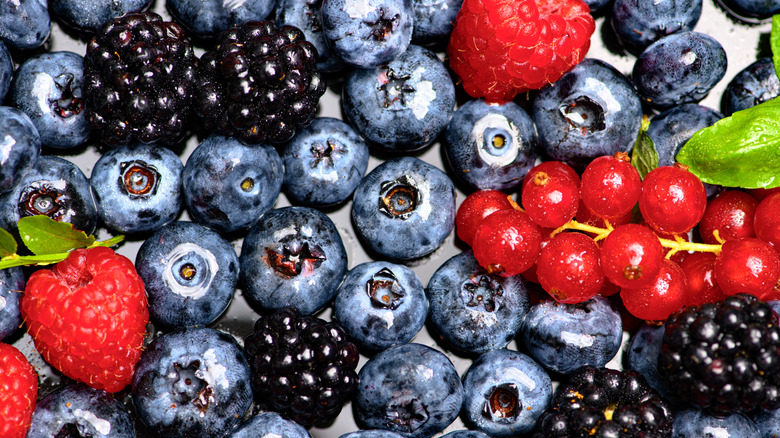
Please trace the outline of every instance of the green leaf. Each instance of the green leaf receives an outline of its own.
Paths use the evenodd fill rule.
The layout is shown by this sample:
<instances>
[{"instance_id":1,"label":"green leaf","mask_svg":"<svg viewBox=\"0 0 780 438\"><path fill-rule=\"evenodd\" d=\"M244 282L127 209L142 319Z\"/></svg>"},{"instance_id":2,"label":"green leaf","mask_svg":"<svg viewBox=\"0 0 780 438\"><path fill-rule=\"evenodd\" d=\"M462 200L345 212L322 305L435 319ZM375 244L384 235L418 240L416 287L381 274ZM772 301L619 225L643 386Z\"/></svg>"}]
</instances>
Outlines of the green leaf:
<instances>
[{"instance_id":1,"label":"green leaf","mask_svg":"<svg viewBox=\"0 0 780 438\"><path fill-rule=\"evenodd\" d=\"M5 257L9 255L15 254L18 248L17 243L12 234L5 230L0 228L0 258Z\"/></svg>"},{"instance_id":2,"label":"green leaf","mask_svg":"<svg viewBox=\"0 0 780 438\"><path fill-rule=\"evenodd\" d=\"M30 251L37 255L65 253L78 248L84 248L92 244L95 240L94 236L89 236L82 231L75 230L71 224L64 222L60 222L53 220L47 216L40 215L21 218L18 224L19 233L24 243Z\"/></svg>"},{"instance_id":3,"label":"green leaf","mask_svg":"<svg viewBox=\"0 0 780 438\"><path fill-rule=\"evenodd\" d=\"M780 77L780 14L772 16L772 26L770 36L770 44L773 56L773 62L776 74Z\"/></svg>"},{"instance_id":4,"label":"green leaf","mask_svg":"<svg viewBox=\"0 0 780 438\"><path fill-rule=\"evenodd\" d=\"M644 115L639 134L633 148L631 159L631 165L636 168L642 179L651 171L658 167L659 159L657 151L652 140L647 133L647 129L649 125L649 119Z\"/></svg>"},{"instance_id":5,"label":"green leaf","mask_svg":"<svg viewBox=\"0 0 780 438\"><path fill-rule=\"evenodd\" d=\"M735 113L731 116L722 119L711 126L700 130L685 144L676 157L677 161L688 166L690 171L697 175L703 182L730 187L755 188L770 188L780 186L780 98L776 98Z\"/></svg>"}]
</instances>

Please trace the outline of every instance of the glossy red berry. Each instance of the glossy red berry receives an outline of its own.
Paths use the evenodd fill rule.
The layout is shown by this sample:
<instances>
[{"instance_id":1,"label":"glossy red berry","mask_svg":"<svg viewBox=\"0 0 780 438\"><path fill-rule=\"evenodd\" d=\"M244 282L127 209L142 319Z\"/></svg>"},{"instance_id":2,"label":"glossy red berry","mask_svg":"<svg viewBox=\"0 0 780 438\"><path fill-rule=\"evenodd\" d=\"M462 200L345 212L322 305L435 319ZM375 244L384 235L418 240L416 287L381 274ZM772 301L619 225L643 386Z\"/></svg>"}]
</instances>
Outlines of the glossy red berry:
<instances>
[{"instance_id":1,"label":"glossy red berry","mask_svg":"<svg viewBox=\"0 0 780 438\"><path fill-rule=\"evenodd\" d=\"M528 215L541 227L557 228L574 218L578 209L580 198L580 179L571 167L562 162L550 161L541 164L531 169L524 179L521 197L522 205Z\"/></svg>"},{"instance_id":2,"label":"glossy red berry","mask_svg":"<svg viewBox=\"0 0 780 438\"><path fill-rule=\"evenodd\" d=\"M689 292L686 301L686 306L696 306L707 303L713 303L726 298L727 296L718 284L715 278L715 266L716 254L708 252L694 252L689 255L679 264L686 276Z\"/></svg>"},{"instance_id":3,"label":"glossy red berry","mask_svg":"<svg viewBox=\"0 0 780 438\"><path fill-rule=\"evenodd\" d=\"M754 295L760 298L771 291L777 284L780 274L780 257L775 249L767 242L754 238L739 238L724 242L715 262L715 276L719 285L728 296L740 293L746 293Z\"/></svg>"},{"instance_id":4,"label":"glossy red berry","mask_svg":"<svg viewBox=\"0 0 780 438\"><path fill-rule=\"evenodd\" d=\"M539 228L524 211L512 209L498 211L486 217L476 230L472 246L474 255L480 265L490 273L507 277L519 274L533 266L538 257L542 238Z\"/></svg>"},{"instance_id":5,"label":"glossy red berry","mask_svg":"<svg viewBox=\"0 0 780 438\"><path fill-rule=\"evenodd\" d=\"M695 226L701 219L706 208L707 200L706 192L702 182L684 166L676 165L658 167L647 174L642 184L642 193L639 199L639 208L644 219L650 227L659 231L671 234L682 234L687 232Z\"/></svg>"},{"instance_id":6,"label":"glossy red berry","mask_svg":"<svg viewBox=\"0 0 780 438\"><path fill-rule=\"evenodd\" d=\"M747 192L752 196L759 202L765 198L775 193L780 193L780 187L776 187L772 188L767 188L769 189L764 188L748 189Z\"/></svg>"},{"instance_id":7,"label":"glossy red berry","mask_svg":"<svg viewBox=\"0 0 780 438\"><path fill-rule=\"evenodd\" d=\"M478 190L468 195L461 204L458 209L456 215L456 232L458 237L468 245L472 245L473 237L476 230L482 220L489 215L496 211L506 209L513 209L512 203L509 200L507 194L497 190Z\"/></svg>"},{"instance_id":8,"label":"glossy red berry","mask_svg":"<svg viewBox=\"0 0 780 438\"><path fill-rule=\"evenodd\" d=\"M642 182L639 173L630 163L628 155L624 153L619 153L614 156L602 156L595 159L587 166L582 174L580 188L583 204L595 215L602 218L612 219L629 213L637 202L641 193Z\"/></svg>"},{"instance_id":9,"label":"glossy red berry","mask_svg":"<svg viewBox=\"0 0 780 438\"><path fill-rule=\"evenodd\" d=\"M756 235L759 239L766 241L773 245L776 250L780 251L780 192L771 195L763 199L757 206L754 217L754 223Z\"/></svg>"},{"instance_id":10,"label":"glossy red berry","mask_svg":"<svg viewBox=\"0 0 780 438\"><path fill-rule=\"evenodd\" d=\"M526 270L521 273L522 277L527 281L534 283L539 284L537 273L537 265L535 262L530 268ZM549 242L552 238L552 234L555 229L549 228L540 228L541 236L540 249L540 253Z\"/></svg>"},{"instance_id":11,"label":"glossy red berry","mask_svg":"<svg viewBox=\"0 0 780 438\"><path fill-rule=\"evenodd\" d=\"M586 301L596 295L601 289L605 278L600 263L600 249L593 239L584 234L576 232L562 232L553 237L541 250L537 263L537 276L543 289L557 301L563 303L577 303Z\"/></svg>"},{"instance_id":12,"label":"glossy red berry","mask_svg":"<svg viewBox=\"0 0 780 438\"><path fill-rule=\"evenodd\" d=\"M623 304L630 313L640 319L656 321L663 321L670 315L686 305L686 297L688 289L687 280L684 272L677 264L664 258L660 271L649 286L637 289L623 288L620 294Z\"/></svg>"},{"instance_id":13,"label":"glossy red berry","mask_svg":"<svg viewBox=\"0 0 780 438\"><path fill-rule=\"evenodd\" d=\"M635 289L649 286L654 280L661 268L663 257L663 249L654 232L647 227L637 224L627 224L616 228L605 238L601 246L601 263L605 276L612 282L622 288L630 288Z\"/></svg>"},{"instance_id":14,"label":"glossy red berry","mask_svg":"<svg viewBox=\"0 0 780 438\"><path fill-rule=\"evenodd\" d=\"M715 237L715 231L722 241L740 237L755 237L754 222L754 216L758 203L751 195L739 190L726 190L709 200L703 216L698 226L699 233L704 243L713 244L722 243Z\"/></svg>"}]
</instances>

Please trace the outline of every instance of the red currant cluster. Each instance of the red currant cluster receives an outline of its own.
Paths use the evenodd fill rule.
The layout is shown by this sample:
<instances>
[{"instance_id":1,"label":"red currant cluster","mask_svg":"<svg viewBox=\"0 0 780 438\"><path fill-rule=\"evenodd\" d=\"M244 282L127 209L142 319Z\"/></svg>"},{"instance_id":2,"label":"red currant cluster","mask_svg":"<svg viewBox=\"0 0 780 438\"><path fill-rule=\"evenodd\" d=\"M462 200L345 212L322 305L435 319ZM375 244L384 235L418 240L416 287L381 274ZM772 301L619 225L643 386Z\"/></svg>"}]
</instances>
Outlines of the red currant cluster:
<instances>
[{"instance_id":1,"label":"red currant cluster","mask_svg":"<svg viewBox=\"0 0 780 438\"><path fill-rule=\"evenodd\" d=\"M780 299L780 189L747 190L727 189L709 200L702 181L682 165L659 167L649 172L643 179L623 152L612 156L602 156L591 162L580 176L567 164L557 161L544 162L531 169L523 181L519 206L510 196L495 190L477 191L468 196L460 206L456 219L458 237L471 246L479 264L491 273L507 276L522 275L528 280L539 283L548 294L561 303L581 303L598 294L606 296L619 292L626 309L639 319L663 320L681 307L713 302L738 293L750 293L763 300Z\"/></svg>"}]
</instances>

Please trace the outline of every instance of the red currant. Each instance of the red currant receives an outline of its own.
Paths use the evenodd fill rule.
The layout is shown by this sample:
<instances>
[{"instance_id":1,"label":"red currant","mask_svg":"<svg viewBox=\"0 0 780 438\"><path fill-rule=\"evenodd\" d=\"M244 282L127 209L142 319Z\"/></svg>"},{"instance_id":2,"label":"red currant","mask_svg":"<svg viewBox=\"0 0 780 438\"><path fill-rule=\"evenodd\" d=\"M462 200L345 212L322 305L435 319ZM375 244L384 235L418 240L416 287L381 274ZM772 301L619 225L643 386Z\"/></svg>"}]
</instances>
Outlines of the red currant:
<instances>
[{"instance_id":1,"label":"red currant","mask_svg":"<svg viewBox=\"0 0 780 438\"><path fill-rule=\"evenodd\" d=\"M539 227L523 211L512 209L497 211L485 218L478 227L475 233L472 247L475 257L481 266L490 273L507 277L519 274L533 266L537 259L540 251L540 244L542 239Z\"/></svg>"},{"instance_id":2,"label":"red currant","mask_svg":"<svg viewBox=\"0 0 780 438\"><path fill-rule=\"evenodd\" d=\"M668 316L686 305L686 297L688 289L687 280L684 272L677 264L664 258L660 271L652 283L648 286L638 289L622 288L620 295L624 305L629 312L636 317L644 320L661 321L665 320Z\"/></svg>"},{"instance_id":3,"label":"red currant","mask_svg":"<svg viewBox=\"0 0 780 438\"><path fill-rule=\"evenodd\" d=\"M537 265L535 262L530 268L522 272L521 274L525 280L534 283L539 284L537 273ZM540 228L541 234L540 253L552 238L552 232L555 230L551 228Z\"/></svg>"},{"instance_id":4,"label":"red currant","mask_svg":"<svg viewBox=\"0 0 780 438\"><path fill-rule=\"evenodd\" d=\"M775 193L780 193L780 187L775 187L767 189L765 188L748 189L747 192L752 196L759 202L763 200L766 197Z\"/></svg>"},{"instance_id":5,"label":"red currant","mask_svg":"<svg viewBox=\"0 0 780 438\"><path fill-rule=\"evenodd\" d=\"M585 169L582 175L580 189L583 203L593 214L599 217L609 219L622 216L630 212L638 200L641 193L642 182L638 171L630 164L630 160L627 154L620 152L612 156L604 156L594 159Z\"/></svg>"},{"instance_id":6,"label":"red currant","mask_svg":"<svg viewBox=\"0 0 780 438\"><path fill-rule=\"evenodd\" d=\"M701 219L705 211L707 200L706 192L702 182L684 166L677 165L658 167L647 174L642 184L642 193L639 199L639 208L644 219L650 227L659 231L672 234L683 234L693 228Z\"/></svg>"},{"instance_id":7,"label":"red currant","mask_svg":"<svg viewBox=\"0 0 780 438\"><path fill-rule=\"evenodd\" d=\"M581 200L575 217L578 222L599 228L606 228L606 223L604 218L597 216L586 207ZM622 225L630 223L633 215L631 209L628 212L620 216L609 218L607 219L612 227L616 227Z\"/></svg>"},{"instance_id":8,"label":"red currant","mask_svg":"<svg viewBox=\"0 0 780 438\"><path fill-rule=\"evenodd\" d=\"M557 301L563 303L577 303L585 301L596 295L600 290L604 281L604 276L600 263L599 248L593 239L584 234L576 232L565 232L555 235L541 251L537 263L537 276L542 287Z\"/></svg>"},{"instance_id":9,"label":"red currant","mask_svg":"<svg viewBox=\"0 0 780 438\"><path fill-rule=\"evenodd\" d=\"M564 163L556 161L548 161L533 168L525 177L521 195L522 205L528 215L541 227L557 228L574 218L579 204L580 197L579 186L580 180L572 168Z\"/></svg>"},{"instance_id":10,"label":"red currant","mask_svg":"<svg viewBox=\"0 0 780 438\"><path fill-rule=\"evenodd\" d=\"M769 242L778 250L780 250L780 192L771 195L763 199L758 205L755 212L754 221L756 234L759 239Z\"/></svg>"},{"instance_id":11,"label":"red currant","mask_svg":"<svg viewBox=\"0 0 780 438\"><path fill-rule=\"evenodd\" d=\"M742 237L754 237L755 235L753 219L758 203L751 195L739 190L726 190L709 200L703 216L698 225L699 233L704 243L713 244L721 243L715 236L715 230L722 241Z\"/></svg>"},{"instance_id":12,"label":"red currant","mask_svg":"<svg viewBox=\"0 0 780 438\"><path fill-rule=\"evenodd\" d=\"M604 240L601 246L601 263L604 273L609 280L622 288L640 288L650 286L661 268L663 257L663 249L654 232L647 227L637 224L627 224L615 228Z\"/></svg>"},{"instance_id":13,"label":"red currant","mask_svg":"<svg viewBox=\"0 0 780 438\"><path fill-rule=\"evenodd\" d=\"M777 283L780 276L780 257L775 249L767 242L754 238L747 237L729 240L723 243L720 253L716 256L715 267L715 276L719 285L728 296L740 293L747 293L759 297L771 291Z\"/></svg>"},{"instance_id":14,"label":"red currant","mask_svg":"<svg viewBox=\"0 0 780 438\"><path fill-rule=\"evenodd\" d=\"M496 190L479 190L467 196L458 208L456 215L456 229L457 235L462 241L471 246L474 234L481 221L493 212L500 210L513 208L512 204L509 200L507 195L500 191Z\"/></svg>"},{"instance_id":15,"label":"red currant","mask_svg":"<svg viewBox=\"0 0 780 438\"><path fill-rule=\"evenodd\" d=\"M686 300L686 306L695 306L707 303L713 303L721 300L727 297L717 282L715 278L714 268L716 257L715 253L705 252L694 252L689 255L679 264L686 276L689 289L688 296Z\"/></svg>"}]
</instances>

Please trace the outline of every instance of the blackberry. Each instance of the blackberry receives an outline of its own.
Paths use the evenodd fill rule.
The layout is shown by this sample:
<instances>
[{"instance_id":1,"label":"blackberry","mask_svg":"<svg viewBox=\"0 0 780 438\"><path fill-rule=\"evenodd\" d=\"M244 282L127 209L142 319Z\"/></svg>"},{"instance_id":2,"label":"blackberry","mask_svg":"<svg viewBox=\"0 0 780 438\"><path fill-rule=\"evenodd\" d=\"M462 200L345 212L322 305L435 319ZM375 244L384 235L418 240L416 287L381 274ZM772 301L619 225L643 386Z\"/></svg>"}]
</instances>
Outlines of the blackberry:
<instances>
[{"instance_id":1,"label":"blackberry","mask_svg":"<svg viewBox=\"0 0 780 438\"><path fill-rule=\"evenodd\" d=\"M286 25L277 28L271 21L250 21L239 27L230 28L221 34L216 48L203 54L199 64L195 108L200 119L209 130L217 130L226 135L236 137L247 143L255 144L267 141L273 143L285 142L292 138L296 128L309 124L316 115L320 98L325 92L326 84L316 65L317 52L314 46L306 40L302 31L294 26Z\"/></svg>"},{"instance_id":2,"label":"blackberry","mask_svg":"<svg viewBox=\"0 0 780 438\"><path fill-rule=\"evenodd\" d=\"M246 338L245 346L252 372L252 384L257 405L262 409L275 411L307 428L312 426L325 427L331 424L341 411L343 405L356 394L358 378L355 370L360 359L356 345L349 341L342 327L334 322L328 322L312 316L303 315L294 307L286 307L259 318L254 325L254 333Z\"/></svg>"},{"instance_id":3,"label":"blackberry","mask_svg":"<svg viewBox=\"0 0 780 438\"><path fill-rule=\"evenodd\" d=\"M103 143L110 146L124 145L136 140L146 143L174 144L183 139L189 121L193 87L196 79L197 61L192 45L181 26L172 22L164 22L161 16L152 12L126 14L121 17L108 21L87 45L84 66L85 81L84 92L87 109L87 118L92 128L100 133Z\"/></svg>"},{"instance_id":4,"label":"blackberry","mask_svg":"<svg viewBox=\"0 0 780 438\"><path fill-rule=\"evenodd\" d=\"M706 409L717 415L727 415L736 411L749 412L760 406L768 410L780 409L780 329L777 315L768 304L751 295L741 294L732 296L718 302L685 308L671 315L667 320L658 362L659 373L682 400L700 409Z\"/></svg>"},{"instance_id":5,"label":"blackberry","mask_svg":"<svg viewBox=\"0 0 780 438\"><path fill-rule=\"evenodd\" d=\"M585 366L571 374L567 382L562 383L557 389L551 405L539 418L532 438L546 438L563 437L572 438L615 437L626 438L637 437L656 438L671 437L674 420L671 407L656 391L649 386L642 375L634 371L621 371L600 367Z\"/></svg>"}]
</instances>

